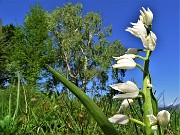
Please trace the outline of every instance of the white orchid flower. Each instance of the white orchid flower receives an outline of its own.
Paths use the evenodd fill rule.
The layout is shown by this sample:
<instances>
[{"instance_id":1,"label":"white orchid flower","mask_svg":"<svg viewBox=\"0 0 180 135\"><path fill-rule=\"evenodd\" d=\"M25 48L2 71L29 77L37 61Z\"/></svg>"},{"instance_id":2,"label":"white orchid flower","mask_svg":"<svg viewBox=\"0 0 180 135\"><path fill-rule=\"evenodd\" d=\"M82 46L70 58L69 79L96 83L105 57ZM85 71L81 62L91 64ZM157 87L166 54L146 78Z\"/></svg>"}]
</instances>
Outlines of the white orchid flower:
<instances>
[{"instance_id":1,"label":"white orchid flower","mask_svg":"<svg viewBox=\"0 0 180 135\"><path fill-rule=\"evenodd\" d=\"M160 126L165 127L169 124L170 120L170 113L168 111L164 110L160 111L157 115L157 119Z\"/></svg>"},{"instance_id":2,"label":"white orchid flower","mask_svg":"<svg viewBox=\"0 0 180 135\"><path fill-rule=\"evenodd\" d=\"M137 56L134 54L125 54L119 57L112 57L116 60L117 60L129 58L133 59Z\"/></svg>"},{"instance_id":3,"label":"white orchid flower","mask_svg":"<svg viewBox=\"0 0 180 135\"><path fill-rule=\"evenodd\" d=\"M134 35L135 36L141 39L142 42L144 47L149 50L153 51L155 49L156 45L157 38L155 34L151 31L150 32L147 36L147 32L146 29L144 25L141 21L138 21L138 23L131 23L133 26L134 24L133 28L128 27L126 30L127 31Z\"/></svg>"},{"instance_id":4,"label":"white orchid flower","mask_svg":"<svg viewBox=\"0 0 180 135\"><path fill-rule=\"evenodd\" d=\"M132 69L136 67L136 64L132 58L122 58L123 59L119 59L117 62L117 64L112 65L113 68L126 69ZM117 58L116 57L116 59L117 59Z\"/></svg>"},{"instance_id":5,"label":"white orchid flower","mask_svg":"<svg viewBox=\"0 0 180 135\"><path fill-rule=\"evenodd\" d=\"M128 81L124 83L119 83L111 85L109 86L112 88L119 91L123 92L123 94L119 94L114 96L113 98L128 99L136 98L138 96L139 92L139 90L135 83L131 82L132 81Z\"/></svg>"},{"instance_id":6,"label":"white orchid flower","mask_svg":"<svg viewBox=\"0 0 180 135\"><path fill-rule=\"evenodd\" d=\"M133 100L131 99L124 99L123 102L122 101L119 111L117 112L122 114L125 110L126 109L128 108L131 103L133 103Z\"/></svg>"},{"instance_id":7,"label":"white orchid flower","mask_svg":"<svg viewBox=\"0 0 180 135\"><path fill-rule=\"evenodd\" d=\"M140 37L142 41L144 47L149 50L153 51L155 49L156 45L157 38L155 34L151 31L150 30L150 34L148 36L144 37L142 36Z\"/></svg>"},{"instance_id":8,"label":"white orchid flower","mask_svg":"<svg viewBox=\"0 0 180 135\"><path fill-rule=\"evenodd\" d=\"M130 23L134 26L132 27L133 28L129 27L125 30L131 33L131 34L139 38L142 37L146 37L147 36L147 32L145 27L143 23L143 22L138 20L138 22L136 23Z\"/></svg>"},{"instance_id":9,"label":"white orchid flower","mask_svg":"<svg viewBox=\"0 0 180 135\"><path fill-rule=\"evenodd\" d=\"M149 117L150 123L151 124L157 122L157 119L154 115L150 114L152 115L147 115L148 119ZM156 130L157 132L157 125L151 127L151 131L154 133Z\"/></svg>"},{"instance_id":10,"label":"white orchid flower","mask_svg":"<svg viewBox=\"0 0 180 135\"><path fill-rule=\"evenodd\" d=\"M140 17L139 17L142 22L146 25L151 25L152 23L153 18L153 14L149 8L147 8L147 10L143 7L142 6L143 12L141 9L140 12L141 13Z\"/></svg>"},{"instance_id":11,"label":"white orchid flower","mask_svg":"<svg viewBox=\"0 0 180 135\"><path fill-rule=\"evenodd\" d=\"M155 49L156 45L157 38L155 34L151 31L149 31L147 32L146 26L147 28L150 25L152 25L153 15L153 14L149 8L148 7L146 11L146 9L142 7L142 10L140 10L141 15L140 16L140 21L139 19L137 23L130 23L134 26L132 27L133 28L129 27L125 30L129 32L132 34L137 37L141 39L142 42L144 47L149 50L153 51Z\"/></svg>"},{"instance_id":12,"label":"white orchid flower","mask_svg":"<svg viewBox=\"0 0 180 135\"><path fill-rule=\"evenodd\" d=\"M128 123L129 121L129 117L127 115L117 114L112 117L108 119L111 123L119 124L123 125Z\"/></svg>"}]
</instances>

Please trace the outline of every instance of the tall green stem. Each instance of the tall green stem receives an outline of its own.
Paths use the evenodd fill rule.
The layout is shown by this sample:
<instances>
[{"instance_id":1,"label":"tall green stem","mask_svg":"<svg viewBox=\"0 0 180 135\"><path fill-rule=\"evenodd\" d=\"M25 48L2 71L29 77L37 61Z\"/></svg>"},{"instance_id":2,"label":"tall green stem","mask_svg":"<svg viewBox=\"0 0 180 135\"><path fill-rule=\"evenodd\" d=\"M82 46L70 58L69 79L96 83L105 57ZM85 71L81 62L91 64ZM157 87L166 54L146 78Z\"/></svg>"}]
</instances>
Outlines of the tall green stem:
<instances>
[{"instance_id":1,"label":"tall green stem","mask_svg":"<svg viewBox=\"0 0 180 135\"><path fill-rule=\"evenodd\" d=\"M18 72L17 76L18 74L18 83L17 96L16 105L16 109L13 116L13 120L14 120L18 112L19 105L19 101L20 87L20 73Z\"/></svg>"},{"instance_id":2,"label":"tall green stem","mask_svg":"<svg viewBox=\"0 0 180 135\"><path fill-rule=\"evenodd\" d=\"M151 135L151 130L149 118L148 119L147 115L153 114L153 109L151 99L151 88L149 88L147 83L148 83L149 80L150 82L149 67L149 61L151 60L149 60L151 53L152 52L148 50L146 54L146 58L147 58L144 62L144 66L143 81L143 91L145 96L143 109L144 111L144 122L146 126L145 127L146 135Z\"/></svg>"}]
</instances>

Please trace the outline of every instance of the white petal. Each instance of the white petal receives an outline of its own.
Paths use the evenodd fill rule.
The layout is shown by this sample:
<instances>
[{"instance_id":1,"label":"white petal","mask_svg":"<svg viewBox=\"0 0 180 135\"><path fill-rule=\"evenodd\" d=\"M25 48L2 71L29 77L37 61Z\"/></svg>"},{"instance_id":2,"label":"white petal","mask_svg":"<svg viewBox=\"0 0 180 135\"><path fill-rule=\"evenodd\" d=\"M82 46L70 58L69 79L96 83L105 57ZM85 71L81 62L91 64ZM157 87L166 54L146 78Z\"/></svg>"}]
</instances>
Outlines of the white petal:
<instances>
[{"instance_id":1,"label":"white petal","mask_svg":"<svg viewBox=\"0 0 180 135\"><path fill-rule=\"evenodd\" d=\"M113 68L124 69L132 69L136 67L136 63L132 63L134 62L130 63L126 64L128 63L121 63L112 65Z\"/></svg>"},{"instance_id":2,"label":"white petal","mask_svg":"<svg viewBox=\"0 0 180 135\"><path fill-rule=\"evenodd\" d=\"M125 31L129 32L133 35L139 38L139 35L136 29L132 28L125 29L127 30Z\"/></svg>"},{"instance_id":3,"label":"white petal","mask_svg":"<svg viewBox=\"0 0 180 135\"><path fill-rule=\"evenodd\" d=\"M119 57L112 57L116 60L125 59L128 58L132 58L133 59L137 56L133 54L125 54Z\"/></svg>"},{"instance_id":4,"label":"white petal","mask_svg":"<svg viewBox=\"0 0 180 135\"><path fill-rule=\"evenodd\" d=\"M154 115L150 114L152 115L147 115L148 119L149 117L150 123L151 124L155 122L157 122L157 119Z\"/></svg>"},{"instance_id":5,"label":"white petal","mask_svg":"<svg viewBox=\"0 0 180 135\"><path fill-rule=\"evenodd\" d=\"M112 88L116 90L124 92L123 94L116 95L112 98L117 98L126 99L130 98L128 99L136 98L138 96L139 92L139 90L135 83L131 82L132 81L128 81L125 83L119 83L111 85L109 86Z\"/></svg>"},{"instance_id":6,"label":"white petal","mask_svg":"<svg viewBox=\"0 0 180 135\"><path fill-rule=\"evenodd\" d=\"M114 117L109 118L109 120L111 123L122 124L123 125L128 123L129 121L129 119L127 115L117 114L113 116Z\"/></svg>"},{"instance_id":7,"label":"white petal","mask_svg":"<svg viewBox=\"0 0 180 135\"><path fill-rule=\"evenodd\" d=\"M129 107L129 103L130 104L134 101L131 99L124 99L123 102L122 102L119 110L118 113L122 113L126 110L125 109Z\"/></svg>"},{"instance_id":8,"label":"white petal","mask_svg":"<svg viewBox=\"0 0 180 135\"><path fill-rule=\"evenodd\" d=\"M120 88L123 92L129 92L127 93L135 92L139 92L139 90L136 84L130 81L125 82L125 85L121 85L123 86Z\"/></svg>"},{"instance_id":9,"label":"white petal","mask_svg":"<svg viewBox=\"0 0 180 135\"><path fill-rule=\"evenodd\" d=\"M121 59L117 61L117 64L112 65L113 68L126 69L132 69L136 67L136 64L132 58L123 58L125 59Z\"/></svg>"},{"instance_id":10,"label":"white petal","mask_svg":"<svg viewBox=\"0 0 180 135\"><path fill-rule=\"evenodd\" d=\"M154 115L150 114L152 115L147 115L148 118L149 116L150 124L151 124L158 121L157 120L157 119ZM152 126L151 129L153 133L156 131L157 131L157 124L156 126Z\"/></svg>"},{"instance_id":11,"label":"white petal","mask_svg":"<svg viewBox=\"0 0 180 135\"><path fill-rule=\"evenodd\" d=\"M156 130L157 132L157 124L156 126L153 126L152 125L151 130L153 134Z\"/></svg>"},{"instance_id":12,"label":"white petal","mask_svg":"<svg viewBox=\"0 0 180 135\"><path fill-rule=\"evenodd\" d=\"M151 10L148 8L147 9L149 10L147 10L149 13L153 14Z\"/></svg>"},{"instance_id":13,"label":"white petal","mask_svg":"<svg viewBox=\"0 0 180 135\"><path fill-rule=\"evenodd\" d=\"M143 22L143 18L141 14L139 17L139 20Z\"/></svg>"},{"instance_id":14,"label":"white petal","mask_svg":"<svg viewBox=\"0 0 180 135\"><path fill-rule=\"evenodd\" d=\"M146 9L143 7L142 6L143 11L140 10L141 16L140 20L142 20L144 24L149 25L153 24L152 23L153 18L153 14L149 8L148 7L146 12Z\"/></svg>"},{"instance_id":15,"label":"white petal","mask_svg":"<svg viewBox=\"0 0 180 135\"><path fill-rule=\"evenodd\" d=\"M139 38L140 38L140 36L146 37L147 35L146 28L144 26L143 22L139 20L138 21L137 23L130 23L134 26L131 28L128 27L126 30L127 31L134 35L135 36Z\"/></svg>"},{"instance_id":16,"label":"white petal","mask_svg":"<svg viewBox=\"0 0 180 135\"><path fill-rule=\"evenodd\" d=\"M133 100L131 99L127 99L123 100L123 102L121 104L121 105L126 106L128 107L131 102L132 104Z\"/></svg>"},{"instance_id":17,"label":"white petal","mask_svg":"<svg viewBox=\"0 0 180 135\"><path fill-rule=\"evenodd\" d=\"M121 85L124 85L124 83L119 83L115 84L109 85L110 87L116 90L121 91L120 87L121 89Z\"/></svg>"},{"instance_id":18,"label":"white petal","mask_svg":"<svg viewBox=\"0 0 180 135\"><path fill-rule=\"evenodd\" d=\"M117 98L122 99L128 99L126 98L131 99L136 98L138 96L139 92L134 92L132 93L128 93L115 95L113 98L113 99Z\"/></svg>"},{"instance_id":19,"label":"white petal","mask_svg":"<svg viewBox=\"0 0 180 135\"><path fill-rule=\"evenodd\" d=\"M153 51L154 50L156 46L156 42L157 38L155 34L151 31L150 30L150 34L146 37L140 36L141 39L144 47L149 50Z\"/></svg>"},{"instance_id":20,"label":"white petal","mask_svg":"<svg viewBox=\"0 0 180 135\"><path fill-rule=\"evenodd\" d=\"M160 126L165 127L169 124L170 118L170 113L167 111L165 110L160 111L157 115L157 119Z\"/></svg>"},{"instance_id":21,"label":"white petal","mask_svg":"<svg viewBox=\"0 0 180 135\"><path fill-rule=\"evenodd\" d=\"M131 82L132 81L128 81L124 83L119 83L111 85L109 86L112 87L114 89L119 91L131 93L132 92L139 92L139 90L135 83Z\"/></svg>"},{"instance_id":22,"label":"white petal","mask_svg":"<svg viewBox=\"0 0 180 135\"><path fill-rule=\"evenodd\" d=\"M150 38L151 42L149 44L149 49L152 51L155 49L157 38L155 34L151 31L150 32Z\"/></svg>"},{"instance_id":23,"label":"white petal","mask_svg":"<svg viewBox=\"0 0 180 135\"><path fill-rule=\"evenodd\" d=\"M144 17L145 16L143 12L143 11L140 10L141 16Z\"/></svg>"}]
</instances>

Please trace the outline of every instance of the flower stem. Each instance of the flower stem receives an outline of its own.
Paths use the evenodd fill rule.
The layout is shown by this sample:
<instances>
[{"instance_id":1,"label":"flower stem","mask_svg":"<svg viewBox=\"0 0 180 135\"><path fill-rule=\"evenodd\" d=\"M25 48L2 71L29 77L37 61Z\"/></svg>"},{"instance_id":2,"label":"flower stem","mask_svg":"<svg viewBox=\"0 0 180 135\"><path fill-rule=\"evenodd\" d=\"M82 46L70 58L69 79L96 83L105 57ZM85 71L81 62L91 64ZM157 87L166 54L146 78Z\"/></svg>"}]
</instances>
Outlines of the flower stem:
<instances>
[{"instance_id":1,"label":"flower stem","mask_svg":"<svg viewBox=\"0 0 180 135\"><path fill-rule=\"evenodd\" d=\"M145 127L146 125L142 122L133 118L129 118L129 120L141 125Z\"/></svg>"},{"instance_id":2,"label":"flower stem","mask_svg":"<svg viewBox=\"0 0 180 135\"><path fill-rule=\"evenodd\" d=\"M136 55L136 58L139 58L145 61L147 59L139 55Z\"/></svg>"},{"instance_id":3,"label":"flower stem","mask_svg":"<svg viewBox=\"0 0 180 135\"><path fill-rule=\"evenodd\" d=\"M146 60L144 62L144 67L143 71L144 69L143 80L143 92L145 96L143 108L144 112L144 122L146 126L145 127L146 135L151 135L151 128L149 118L148 119L147 115L153 114L153 111L151 99L151 87L150 89L147 85L147 80L150 80L149 75L150 77L149 72L149 61L151 60L149 60L151 53L151 52L149 49L146 53Z\"/></svg>"},{"instance_id":4,"label":"flower stem","mask_svg":"<svg viewBox=\"0 0 180 135\"><path fill-rule=\"evenodd\" d=\"M136 65L144 74L144 70L141 65L137 64Z\"/></svg>"}]
</instances>

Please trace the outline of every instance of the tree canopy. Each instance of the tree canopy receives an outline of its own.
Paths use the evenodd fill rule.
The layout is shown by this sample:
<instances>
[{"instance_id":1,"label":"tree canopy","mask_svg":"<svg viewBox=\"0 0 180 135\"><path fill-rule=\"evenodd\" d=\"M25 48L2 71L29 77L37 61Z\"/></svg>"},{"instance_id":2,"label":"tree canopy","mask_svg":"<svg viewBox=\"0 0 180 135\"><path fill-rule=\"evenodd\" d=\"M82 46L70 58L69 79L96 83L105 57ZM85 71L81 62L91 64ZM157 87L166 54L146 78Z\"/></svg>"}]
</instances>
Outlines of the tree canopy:
<instances>
[{"instance_id":1,"label":"tree canopy","mask_svg":"<svg viewBox=\"0 0 180 135\"><path fill-rule=\"evenodd\" d=\"M82 5L80 4L73 5L69 3L62 8L58 7L57 9L53 10L51 14L49 14L49 26L51 35L54 40L56 44L57 54L57 58L56 62L61 71L65 74L67 78L75 84L80 87L85 91L86 90L86 86L90 81L98 82L92 79L96 79L100 80L101 84L105 84L108 78L108 74L107 72L110 67L112 60L112 55L119 56L123 52L123 48L120 43L120 42L116 40L112 43L106 39L111 36L112 32L112 26L102 27L102 19L99 13L92 12L86 13L88 14L83 15L82 10Z\"/></svg>"},{"instance_id":2,"label":"tree canopy","mask_svg":"<svg viewBox=\"0 0 180 135\"><path fill-rule=\"evenodd\" d=\"M112 56L119 56L125 51L119 40L112 42L108 41L112 34L112 26L104 26L102 18L100 14L95 12L88 12L87 14L83 14L83 9L81 4L72 5L71 3L66 4L62 7L58 7L50 13L42 9L42 8L37 2L36 4L25 17L24 24L19 26L9 25L0 27L1 41L0 45L8 47L8 49L2 49L0 56L1 60L7 53L8 62L0 65L2 70L4 65L8 71L4 73L12 74L17 71L21 72L25 82L33 85L37 84L38 81L46 77L42 75L47 72L45 72L44 64L50 64L57 70L64 75L71 81L85 92L88 88L101 89L105 86L109 76L108 71L111 70L110 66L113 61ZM53 81L57 84L54 78L50 77L45 79L49 84ZM1 77L3 76L2 71L0 71Z\"/></svg>"}]
</instances>

